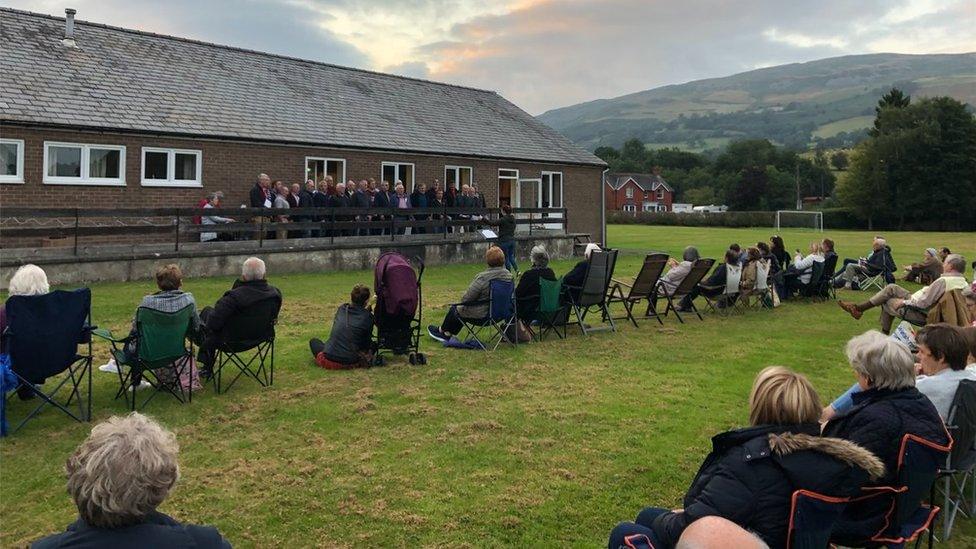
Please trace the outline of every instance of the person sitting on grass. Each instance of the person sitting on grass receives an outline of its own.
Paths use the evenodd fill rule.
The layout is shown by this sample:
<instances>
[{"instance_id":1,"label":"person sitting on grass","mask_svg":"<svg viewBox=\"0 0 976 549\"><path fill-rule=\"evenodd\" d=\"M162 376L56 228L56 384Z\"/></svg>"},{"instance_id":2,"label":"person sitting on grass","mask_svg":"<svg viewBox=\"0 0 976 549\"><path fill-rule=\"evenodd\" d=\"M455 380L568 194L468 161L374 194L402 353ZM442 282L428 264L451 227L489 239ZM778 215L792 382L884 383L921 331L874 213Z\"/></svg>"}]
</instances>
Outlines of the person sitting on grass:
<instances>
[{"instance_id":1,"label":"person sitting on grass","mask_svg":"<svg viewBox=\"0 0 976 549\"><path fill-rule=\"evenodd\" d=\"M943 269L942 265L944 260L939 259L937 250L934 248L928 248L924 251L922 261L905 267L906 274L904 278L905 282L917 282L924 285L928 285L939 277L943 273Z\"/></svg>"},{"instance_id":2,"label":"person sitting on grass","mask_svg":"<svg viewBox=\"0 0 976 549\"><path fill-rule=\"evenodd\" d=\"M815 263L823 263L825 259L823 253L822 242L816 241L810 242L809 254L804 258L797 249L793 263L788 271L786 275L787 297L791 296L799 292L808 287L812 280L812 276L813 268Z\"/></svg>"},{"instance_id":3,"label":"person sitting on grass","mask_svg":"<svg viewBox=\"0 0 976 549\"><path fill-rule=\"evenodd\" d=\"M555 281L556 277L554 272L549 266L549 256L544 246L538 245L532 248L530 255L532 264L531 268L523 273L515 290L517 303L517 313L520 319L529 323L540 306L540 279Z\"/></svg>"},{"instance_id":4,"label":"person sitting on grass","mask_svg":"<svg viewBox=\"0 0 976 549\"><path fill-rule=\"evenodd\" d=\"M592 253L600 251L600 246L595 243L588 243L584 250L584 259L580 261L574 266L572 270L565 275L562 280L562 290L567 296L572 298L574 301L578 301L581 290L584 283Z\"/></svg>"},{"instance_id":5,"label":"person sitting on grass","mask_svg":"<svg viewBox=\"0 0 976 549\"><path fill-rule=\"evenodd\" d=\"M943 275L927 286L913 293L895 284L889 284L867 301L860 304L842 300L837 304L856 320L860 320L864 312L875 307L881 307L881 331L886 334L890 333L894 319L902 316L916 324L924 324L927 315L926 310L938 303L946 292L956 290L964 290L968 285L964 275L966 265L963 257L957 254L949 254L943 265Z\"/></svg>"},{"instance_id":6,"label":"person sitting on grass","mask_svg":"<svg viewBox=\"0 0 976 549\"><path fill-rule=\"evenodd\" d=\"M446 342L453 336L457 336L463 328L462 318L471 321L484 320L489 314L490 283L495 280L512 281L512 274L504 268L505 260L504 252L496 246L491 246L487 251L485 257L488 268L477 274L461 298L461 304L451 306L440 327L433 325L428 326L428 333L432 339L442 342Z\"/></svg>"},{"instance_id":7,"label":"person sitting on grass","mask_svg":"<svg viewBox=\"0 0 976 549\"><path fill-rule=\"evenodd\" d=\"M882 460L886 473L869 486L891 486L896 483L902 455L901 446L906 433L940 446L948 445L950 439L938 411L932 401L917 389L914 362L911 351L905 344L872 330L851 339L846 346L846 354L862 391L851 395L853 406L845 413L839 414L824 425L823 435L848 440L865 448ZM850 504L834 529L833 541L848 546L860 546L885 527L889 510L892 504L890 497L877 497Z\"/></svg>"},{"instance_id":8,"label":"person sitting on grass","mask_svg":"<svg viewBox=\"0 0 976 549\"><path fill-rule=\"evenodd\" d=\"M266 267L264 261L256 257L250 257L243 262L241 278L235 281L231 290L225 292L213 307L205 307L200 314L202 326L197 340L200 347L197 360L200 364L200 375L205 378L211 377L217 349L223 336L223 330L229 320L237 315L247 312L254 306L267 300L270 302L270 308L276 318L282 302L281 291L266 282Z\"/></svg>"},{"instance_id":9,"label":"person sitting on grass","mask_svg":"<svg viewBox=\"0 0 976 549\"><path fill-rule=\"evenodd\" d=\"M918 346L915 387L932 401L941 417L946 419L960 380L976 380L976 373L967 369L967 360L969 353L969 346L961 328L941 323L923 327L916 336L916 345ZM848 412L854 406L852 396L864 389L856 383L824 410L820 421L828 421L840 414Z\"/></svg>"},{"instance_id":10,"label":"person sitting on grass","mask_svg":"<svg viewBox=\"0 0 976 549\"><path fill-rule=\"evenodd\" d=\"M712 437L712 451L705 459L683 501L683 509L678 510L650 507L641 511L634 523L621 523L611 533L609 547L613 549L626 545L627 537L644 534L656 549L674 548L690 526L707 516L722 517L755 534L771 547L785 547L787 543L792 494L800 488L835 497L847 497L857 494L864 483L882 476L885 468L879 459L857 444L836 438L822 438L818 421L820 413L819 397L807 378L779 365L763 369L756 378L749 397L750 427L730 431Z\"/></svg>"},{"instance_id":11,"label":"person sitting on grass","mask_svg":"<svg viewBox=\"0 0 976 549\"><path fill-rule=\"evenodd\" d=\"M374 318L368 306L371 289L358 283L351 291L350 302L340 305L336 312L328 340L324 344L320 339L314 338L309 341L310 351L319 367L332 370L347 369L370 366L373 357L372 346L372 333Z\"/></svg>"},{"instance_id":12,"label":"person sitting on grass","mask_svg":"<svg viewBox=\"0 0 976 549\"><path fill-rule=\"evenodd\" d=\"M179 480L178 452L179 448L175 435L152 419L136 412L124 416L114 416L93 427L90 434L68 459L65 468L67 475L67 490L78 510L79 518L67 527L65 532L49 536L35 542L32 547L36 549L126 547L186 547L222 549L232 547L214 527L183 524L157 510Z\"/></svg>"}]
</instances>

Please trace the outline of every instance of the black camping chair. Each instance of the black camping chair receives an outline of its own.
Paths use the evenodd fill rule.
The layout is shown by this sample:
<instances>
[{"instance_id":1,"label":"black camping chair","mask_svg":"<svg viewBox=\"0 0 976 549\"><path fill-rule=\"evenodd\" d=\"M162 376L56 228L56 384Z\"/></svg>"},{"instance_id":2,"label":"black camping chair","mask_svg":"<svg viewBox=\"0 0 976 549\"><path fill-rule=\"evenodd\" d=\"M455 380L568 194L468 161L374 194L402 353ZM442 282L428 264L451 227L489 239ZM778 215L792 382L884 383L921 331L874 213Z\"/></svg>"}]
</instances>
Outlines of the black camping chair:
<instances>
[{"instance_id":1,"label":"black camping chair","mask_svg":"<svg viewBox=\"0 0 976 549\"><path fill-rule=\"evenodd\" d=\"M575 317L582 334L586 335L592 332L608 330L615 332L615 323L609 312L608 303L609 289L617 257L618 251L609 249L592 252L589 261L582 286L563 286L564 293ZM607 323L607 326L595 327L589 326L584 322L587 314L594 310L598 310L601 315L601 321Z\"/></svg>"},{"instance_id":2,"label":"black camping chair","mask_svg":"<svg viewBox=\"0 0 976 549\"><path fill-rule=\"evenodd\" d=\"M830 546L830 538L835 523L840 519L850 500L849 498L833 497L802 489L794 492L791 498L791 506L786 549L823 549Z\"/></svg>"},{"instance_id":3,"label":"black camping chair","mask_svg":"<svg viewBox=\"0 0 976 549\"><path fill-rule=\"evenodd\" d=\"M672 310L680 322L685 323L675 305L675 300L680 302L685 296L689 295L704 278L711 269L715 262L715 259L699 259L693 265L689 272L673 292L662 291L668 302L664 315L666 318ZM692 299L691 306L691 310L702 320L704 320ZM659 283L659 285L664 291L663 285Z\"/></svg>"},{"instance_id":4,"label":"black camping chair","mask_svg":"<svg viewBox=\"0 0 976 549\"><path fill-rule=\"evenodd\" d=\"M10 358L10 365L18 384L22 385L40 400L37 405L11 432L16 432L47 406L55 407L79 422L89 421L91 414L92 351L90 315L91 294L88 287L71 291L56 290L44 295L9 297L5 304L8 324L3 336ZM61 401L58 395L63 388L68 388L67 400ZM81 395L82 385L87 379L87 390ZM49 392L37 384L47 384ZM65 373L60 380L50 379ZM79 354L79 345L86 350ZM77 404L77 413L70 408Z\"/></svg>"},{"instance_id":5,"label":"black camping chair","mask_svg":"<svg viewBox=\"0 0 976 549\"><path fill-rule=\"evenodd\" d=\"M836 299L836 292L833 283L833 279L836 273L836 269L838 260L838 254L832 253L825 258L823 266L823 271L819 282L816 289L815 295L821 299L825 300L830 299Z\"/></svg>"},{"instance_id":6,"label":"black camping chair","mask_svg":"<svg viewBox=\"0 0 976 549\"><path fill-rule=\"evenodd\" d=\"M937 481L932 487L940 493L943 500L943 524L941 542L950 538L956 515L961 512L965 518L972 518L976 509L976 482L973 477L976 466L976 402L976 381L968 380L960 380L946 420L946 425L953 439L953 445L944 465L940 468ZM930 500L936 500L934 491Z\"/></svg>"},{"instance_id":7,"label":"black camping chair","mask_svg":"<svg viewBox=\"0 0 976 549\"><path fill-rule=\"evenodd\" d=\"M509 341L506 332L518 323L515 295L515 285L513 280L494 279L489 282L489 299L464 303L452 304L452 307L463 306L479 306L488 305L488 315L479 319L471 319L458 315L463 326L462 332L466 331L484 350L495 350L504 341ZM516 332L516 337L510 339L510 343L517 345L518 340ZM484 331L489 331L489 336L483 340Z\"/></svg>"},{"instance_id":8,"label":"black camping chair","mask_svg":"<svg viewBox=\"0 0 976 549\"><path fill-rule=\"evenodd\" d=\"M642 319L656 318L663 326L663 322L653 305L653 300L657 285L669 259L668 254L660 253L653 253L646 256L640 271L632 284L628 284L612 278L613 285L610 290L607 304L620 303L624 306L626 315L614 318L615 320L628 319L637 327L639 326L633 314L633 307L645 298L648 302L648 307ZM623 288L627 288L626 295Z\"/></svg>"},{"instance_id":9,"label":"black camping chair","mask_svg":"<svg viewBox=\"0 0 976 549\"><path fill-rule=\"evenodd\" d=\"M164 312L142 307L137 308L135 320L135 332L123 338L117 338L108 330L94 330L94 334L110 342L112 346L112 355L118 367L120 386L115 398L124 397L130 409L144 408L158 393L168 393L181 403L192 402L192 383L185 388L181 380L190 367L192 356L192 343L188 338L192 329L193 307L189 305L176 312ZM138 405L136 392L142 379L151 385L152 391L142 403Z\"/></svg>"},{"instance_id":10,"label":"black camping chair","mask_svg":"<svg viewBox=\"0 0 976 549\"><path fill-rule=\"evenodd\" d=\"M796 280L793 287L797 289L797 297L816 299L820 294L820 289L824 281L825 265L825 261L817 262L815 261L809 269L796 273ZM799 281L799 276L807 272L811 273L809 283L804 284Z\"/></svg>"},{"instance_id":11,"label":"black camping chair","mask_svg":"<svg viewBox=\"0 0 976 549\"><path fill-rule=\"evenodd\" d=\"M248 309L229 318L220 332L214 361L213 382L217 393L225 392L231 388L238 379L245 375L256 381L263 387L272 386L274 378L274 364L275 330L281 303L277 297L270 297L254 303ZM226 387L222 387L222 370L228 364L235 366L238 370Z\"/></svg>"}]
</instances>

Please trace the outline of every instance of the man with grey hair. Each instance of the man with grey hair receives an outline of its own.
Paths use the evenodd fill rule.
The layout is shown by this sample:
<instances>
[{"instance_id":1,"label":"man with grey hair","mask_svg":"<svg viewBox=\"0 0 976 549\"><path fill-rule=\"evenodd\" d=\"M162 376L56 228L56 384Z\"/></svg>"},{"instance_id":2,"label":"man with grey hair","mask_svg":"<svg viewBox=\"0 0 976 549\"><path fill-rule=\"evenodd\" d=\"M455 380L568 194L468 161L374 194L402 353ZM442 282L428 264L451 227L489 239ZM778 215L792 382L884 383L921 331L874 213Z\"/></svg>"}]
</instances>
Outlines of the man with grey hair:
<instances>
[{"instance_id":1,"label":"man with grey hair","mask_svg":"<svg viewBox=\"0 0 976 549\"><path fill-rule=\"evenodd\" d=\"M79 512L79 518L63 533L50 536L35 542L32 547L43 549L66 547L195 547L213 549L232 547L215 528L180 523L156 509L167 497L179 478L178 447L175 435L153 420L136 412L124 416L114 416L94 427L89 436L66 461L67 489Z\"/></svg>"},{"instance_id":2,"label":"man with grey hair","mask_svg":"<svg viewBox=\"0 0 976 549\"><path fill-rule=\"evenodd\" d=\"M858 304L848 301L838 301L839 306L846 311L856 320L860 319L865 311L875 307L881 307L881 330L886 334L890 333L894 319L903 316L911 322L925 324L928 309L937 305L946 293L955 290L962 291L968 285L964 275L966 266L965 258L958 254L949 254L943 264L943 274L929 285L913 293L895 284L889 284L864 303Z\"/></svg>"},{"instance_id":3,"label":"man with grey hair","mask_svg":"<svg viewBox=\"0 0 976 549\"><path fill-rule=\"evenodd\" d=\"M243 314L254 316L267 317L269 322L277 318L282 302L281 291L266 282L266 267L264 261L256 257L250 257L243 262L241 278L235 282L231 290L227 291L212 307L205 307L200 314L202 329L197 341L199 345L198 361L201 375L208 378L211 374L217 347L225 337L231 337L235 334L225 334L224 329L230 319Z\"/></svg>"}]
</instances>

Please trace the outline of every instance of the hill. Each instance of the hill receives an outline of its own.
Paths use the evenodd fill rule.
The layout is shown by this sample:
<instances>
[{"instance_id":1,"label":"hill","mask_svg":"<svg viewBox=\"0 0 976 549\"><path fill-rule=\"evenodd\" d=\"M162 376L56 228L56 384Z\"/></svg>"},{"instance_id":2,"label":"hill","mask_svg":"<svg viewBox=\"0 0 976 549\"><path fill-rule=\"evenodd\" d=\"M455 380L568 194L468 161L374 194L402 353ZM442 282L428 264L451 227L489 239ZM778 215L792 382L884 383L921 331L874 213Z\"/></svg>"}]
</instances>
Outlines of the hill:
<instances>
[{"instance_id":1,"label":"hill","mask_svg":"<svg viewBox=\"0 0 976 549\"><path fill-rule=\"evenodd\" d=\"M724 77L666 86L610 99L597 100L545 112L537 118L590 150L602 145L620 146L626 139L636 136L652 146L678 145L684 148L705 149L735 138L759 137L796 147L805 147L815 140L824 140L828 146L848 145L871 124L877 99L894 85L915 97L946 95L976 106L976 53L920 55L880 54L846 56L765 68Z\"/></svg>"}]
</instances>

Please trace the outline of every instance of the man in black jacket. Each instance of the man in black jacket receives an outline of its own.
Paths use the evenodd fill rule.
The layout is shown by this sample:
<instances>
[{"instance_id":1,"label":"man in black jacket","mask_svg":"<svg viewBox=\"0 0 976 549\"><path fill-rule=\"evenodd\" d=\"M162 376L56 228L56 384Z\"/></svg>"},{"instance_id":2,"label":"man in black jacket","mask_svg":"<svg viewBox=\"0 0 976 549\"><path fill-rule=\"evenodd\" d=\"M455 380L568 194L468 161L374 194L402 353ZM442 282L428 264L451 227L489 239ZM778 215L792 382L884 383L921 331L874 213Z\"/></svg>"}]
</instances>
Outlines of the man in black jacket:
<instances>
[{"instance_id":1,"label":"man in black jacket","mask_svg":"<svg viewBox=\"0 0 976 549\"><path fill-rule=\"evenodd\" d=\"M391 206L389 185L389 181L382 181L379 189L374 198L373 207L381 213L373 216L375 220L389 222L389 217L387 214ZM374 234L380 234L385 235L390 233L386 227L374 230Z\"/></svg>"},{"instance_id":2,"label":"man in black jacket","mask_svg":"<svg viewBox=\"0 0 976 549\"><path fill-rule=\"evenodd\" d=\"M282 302L282 296L280 291L266 282L266 265L260 258L250 257L243 263L241 279L235 281L233 288L225 293L213 306L204 308L200 314L202 326L199 351L197 359L200 365L200 375L206 377L211 376L217 348L224 336L233 337L234 334L225 334L224 329L230 319L239 314L246 313L256 307L267 307L269 317L276 318Z\"/></svg>"},{"instance_id":3,"label":"man in black jacket","mask_svg":"<svg viewBox=\"0 0 976 549\"><path fill-rule=\"evenodd\" d=\"M354 192L352 206L359 209L366 209L370 208L372 202L370 193L368 191L368 181L364 179L359 182L358 187ZM368 214L356 216L358 221L365 222L370 220L370 215ZM360 229L357 233L361 236L365 236L369 235L369 229Z\"/></svg>"}]
</instances>

